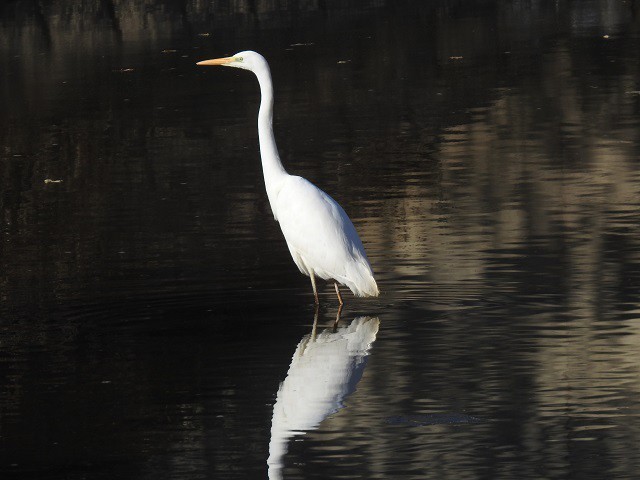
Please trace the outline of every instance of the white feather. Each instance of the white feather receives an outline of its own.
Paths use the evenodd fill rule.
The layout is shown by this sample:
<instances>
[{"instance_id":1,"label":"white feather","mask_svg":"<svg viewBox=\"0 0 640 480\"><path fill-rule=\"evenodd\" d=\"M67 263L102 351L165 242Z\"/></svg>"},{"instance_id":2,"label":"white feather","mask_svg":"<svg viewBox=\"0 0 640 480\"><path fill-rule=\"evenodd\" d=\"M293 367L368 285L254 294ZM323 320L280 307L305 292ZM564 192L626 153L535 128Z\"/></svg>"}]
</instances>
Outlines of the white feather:
<instances>
[{"instance_id":1,"label":"white feather","mask_svg":"<svg viewBox=\"0 0 640 480\"><path fill-rule=\"evenodd\" d=\"M297 176L288 176L278 194L275 200L274 210L278 212L278 220L294 261L302 273L309 275L311 269L318 276L326 280L333 279L347 286L356 296L377 296L379 292L362 243L351 221L340 205L327 194L305 179Z\"/></svg>"}]
</instances>

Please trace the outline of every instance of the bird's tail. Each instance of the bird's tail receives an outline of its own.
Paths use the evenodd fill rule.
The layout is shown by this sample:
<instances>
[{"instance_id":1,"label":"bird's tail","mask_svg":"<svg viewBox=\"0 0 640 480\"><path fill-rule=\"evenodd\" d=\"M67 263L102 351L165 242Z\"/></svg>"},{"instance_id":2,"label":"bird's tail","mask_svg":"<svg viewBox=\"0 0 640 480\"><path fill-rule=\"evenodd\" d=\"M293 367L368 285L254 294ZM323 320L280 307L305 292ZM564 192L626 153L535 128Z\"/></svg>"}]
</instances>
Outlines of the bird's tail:
<instances>
[{"instance_id":1,"label":"bird's tail","mask_svg":"<svg viewBox=\"0 0 640 480\"><path fill-rule=\"evenodd\" d=\"M348 279L343 282L353 293L355 296L362 297L377 297L380 293L371 268L368 262L365 259L364 261L358 262L351 266L350 270L352 270L346 274Z\"/></svg>"}]
</instances>

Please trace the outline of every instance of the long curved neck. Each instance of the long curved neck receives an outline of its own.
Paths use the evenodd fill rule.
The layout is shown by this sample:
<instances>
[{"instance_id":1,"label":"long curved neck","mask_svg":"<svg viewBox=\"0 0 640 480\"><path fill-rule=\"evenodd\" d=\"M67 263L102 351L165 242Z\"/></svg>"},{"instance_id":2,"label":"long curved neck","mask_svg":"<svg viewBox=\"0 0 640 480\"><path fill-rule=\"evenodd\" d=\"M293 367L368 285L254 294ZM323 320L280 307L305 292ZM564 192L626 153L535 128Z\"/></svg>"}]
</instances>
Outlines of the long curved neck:
<instances>
[{"instance_id":1,"label":"long curved neck","mask_svg":"<svg viewBox=\"0 0 640 480\"><path fill-rule=\"evenodd\" d=\"M275 196L279 188L280 181L287 175L279 156L274 136L272 123L273 111L273 87L270 72L266 62L264 67L254 72L259 82L261 93L261 100L258 117L258 125L259 141L263 172L267 193L273 210Z\"/></svg>"}]
</instances>

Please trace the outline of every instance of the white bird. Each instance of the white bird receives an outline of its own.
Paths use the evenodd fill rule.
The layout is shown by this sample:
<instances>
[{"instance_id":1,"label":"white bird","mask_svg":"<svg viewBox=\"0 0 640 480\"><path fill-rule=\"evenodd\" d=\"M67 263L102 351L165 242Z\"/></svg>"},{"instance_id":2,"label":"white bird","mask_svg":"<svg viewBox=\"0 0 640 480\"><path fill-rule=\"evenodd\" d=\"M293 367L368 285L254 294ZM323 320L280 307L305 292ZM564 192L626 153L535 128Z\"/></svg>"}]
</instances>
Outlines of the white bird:
<instances>
[{"instance_id":1,"label":"white bird","mask_svg":"<svg viewBox=\"0 0 640 480\"><path fill-rule=\"evenodd\" d=\"M263 56L253 51L244 51L229 57L200 61L198 65L217 65L240 68L253 72L257 77L261 92L261 99L258 117L259 142L265 186L273 214L280 225L293 260L301 272L310 277L314 293L315 303L319 304L315 278L319 277L326 280L334 280L339 303L343 304L338 283L345 285L357 296L378 296L379 292L370 264L361 241L351 221L341 206L326 193L302 177L290 175L285 171L279 156L272 127L273 107L273 87L269 66Z\"/></svg>"},{"instance_id":2,"label":"white bird","mask_svg":"<svg viewBox=\"0 0 640 480\"><path fill-rule=\"evenodd\" d=\"M283 461L291 438L318 428L324 419L342 409L346 398L353 393L364 372L370 348L376 339L380 323L377 317L358 317L347 327L333 329L329 328L316 335L317 315L312 333L302 338L295 351L286 377L279 387L273 409L269 455L267 462L269 466L269 478L273 480L282 478Z\"/></svg>"}]
</instances>

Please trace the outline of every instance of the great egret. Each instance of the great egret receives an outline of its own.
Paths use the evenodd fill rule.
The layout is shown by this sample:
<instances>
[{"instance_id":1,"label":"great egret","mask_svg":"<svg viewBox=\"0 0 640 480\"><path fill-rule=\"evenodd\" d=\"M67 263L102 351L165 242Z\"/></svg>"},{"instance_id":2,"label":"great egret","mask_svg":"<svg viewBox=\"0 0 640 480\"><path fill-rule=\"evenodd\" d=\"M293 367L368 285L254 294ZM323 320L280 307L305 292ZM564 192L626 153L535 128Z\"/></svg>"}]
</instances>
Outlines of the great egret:
<instances>
[{"instance_id":1,"label":"great egret","mask_svg":"<svg viewBox=\"0 0 640 480\"><path fill-rule=\"evenodd\" d=\"M261 92L261 99L258 117L259 142L265 186L273 214L280 225L293 260L301 272L310 277L314 293L315 303L319 305L315 276L327 280L333 280L340 305L344 304L337 283L345 285L357 296L379 296L379 291L362 243L351 221L341 206L327 194L302 177L290 175L286 172L279 157L272 126L273 106L273 87L269 66L263 56L253 51L244 51L228 57L202 61L197 65L208 66L219 65L244 69L253 72L257 77Z\"/></svg>"}]
</instances>

